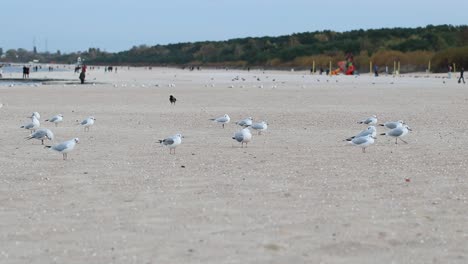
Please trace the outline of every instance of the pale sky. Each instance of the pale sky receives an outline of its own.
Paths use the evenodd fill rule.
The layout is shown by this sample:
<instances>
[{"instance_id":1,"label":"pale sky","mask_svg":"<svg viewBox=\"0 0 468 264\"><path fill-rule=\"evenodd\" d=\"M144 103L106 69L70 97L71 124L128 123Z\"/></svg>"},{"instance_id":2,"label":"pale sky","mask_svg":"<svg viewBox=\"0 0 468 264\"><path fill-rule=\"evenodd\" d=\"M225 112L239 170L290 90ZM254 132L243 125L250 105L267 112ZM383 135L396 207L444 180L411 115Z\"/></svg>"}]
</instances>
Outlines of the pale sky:
<instances>
[{"instance_id":1,"label":"pale sky","mask_svg":"<svg viewBox=\"0 0 468 264\"><path fill-rule=\"evenodd\" d=\"M181 0L40 0L1 0L0 5L0 46L5 51L11 48L24 48L32 51L34 37L39 51L45 51L47 41L48 51L53 52L59 50L63 52L80 51L93 47L109 51L120 51L143 44L150 45L210 40L215 41L246 37L287 35L295 33L328 29L336 31L389 27L412 27L443 24L462 25L468 24L468 0L441 1L437 0L323 0L319 1L309 0L200 0L193 1Z\"/></svg>"}]
</instances>

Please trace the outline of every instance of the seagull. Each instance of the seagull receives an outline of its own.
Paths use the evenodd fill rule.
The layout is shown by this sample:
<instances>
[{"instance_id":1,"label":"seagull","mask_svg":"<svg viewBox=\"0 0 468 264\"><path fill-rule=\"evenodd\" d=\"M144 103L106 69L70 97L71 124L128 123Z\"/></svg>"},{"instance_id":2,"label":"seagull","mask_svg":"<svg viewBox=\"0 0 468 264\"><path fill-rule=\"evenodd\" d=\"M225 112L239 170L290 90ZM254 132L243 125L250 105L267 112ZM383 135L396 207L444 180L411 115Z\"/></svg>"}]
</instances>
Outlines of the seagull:
<instances>
[{"instance_id":1,"label":"seagull","mask_svg":"<svg viewBox=\"0 0 468 264\"><path fill-rule=\"evenodd\" d=\"M44 144L44 140L46 140L47 139L52 141L54 139L54 135L51 130L44 128L45 129L40 129L34 132L34 133L27 137L25 139L29 140L35 138L33 139L41 140L43 146Z\"/></svg>"},{"instance_id":2,"label":"seagull","mask_svg":"<svg viewBox=\"0 0 468 264\"><path fill-rule=\"evenodd\" d=\"M396 128L401 127L405 124L404 121L400 120L399 121L391 122L386 122L383 124L379 124L379 126L383 126L389 129L393 129Z\"/></svg>"},{"instance_id":3,"label":"seagull","mask_svg":"<svg viewBox=\"0 0 468 264\"><path fill-rule=\"evenodd\" d=\"M374 125L377 124L377 116L375 115L372 116L358 122L360 124Z\"/></svg>"},{"instance_id":4,"label":"seagull","mask_svg":"<svg viewBox=\"0 0 468 264\"><path fill-rule=\"evenodd\" d=\"M356 138L363 137L370 135L373 137L376 137L376 130L375 126L369 126L367 129L362 131L356 135L348 138L347 137L346 141L351 141Z\"/></svg>"},{"instance_id":5,"label":"seagull","mask_svg":"<svg viewBox=\"0 0 468 264\"><path fill-rule=\"evenodd\" d=\"M166 138L162 140L158 140L161 145L169 147L170 151L170 154L172 154L172 149L175 155L175 148L182 143L182 138L184 137L180 134L176 134L176 135Z\"/></svg>"},{"instance_id":6,"label":"seagull","mask_svg":"<svg viewBox=\"0 0 468 264\"><path fill-rule=\"evenodd\" d=\"M173 95L170 95L169 99L170 103L175 105L175 104L177 100Z\"/></svg>"},{"instance_id":7,"label":"seagull","mask_svg":"<svg viewBox=\"0 0 468 264\"><path fill-rule=\"evenodd\" d=\"M379 134L381 135L385 135L393 137L395 137L395 144L397 144L398 138L406 144L409 144L400 137L404 137L409 131L413 131L405 124L403 125L390 130L385 133Z\"/></svg>"},{"instance_id":8,"label":"seagull","mask_svg":"<svg viewBox=\"0 0 468 264\"><path fill-rule=\"evenodd\" d=\"M39 113L37 112L33 112L31 116L31 118L34 116L38 119L42 118L41 117Z\"/></svg>"},{"instance_id":9,"label":"seagull","mask_svg":"<svg viewBox=\"0 0 468 264\"><path fill-rule=\"evenodd\" d=\"M58 124L59 123L63 121L63 115L61 114L57 114L59 115L56 115L49 119L47 119L44 121L54 123L57 128Z\"/></svg>"},{"instance_id":10,"label":"seagull","mask_svg":"<svg viewBox=\"0 0 468 264\"><path fill-rule=\"evenodd\" d=\"M219 123L221 123L223 128L224 128L224 125L230 122L230 118L228 114L225 114L224 116L216 118L210 119L209 120Z\"/></svg>"},{"instance_id":11,"label":"seagull","mask_svg":"<svg viewBox=\"0 0 468 264\"><path fill-rule=\"evenodd\" d=\"M45 146L45 148L51 148L51 149L63 154L63 160L66 160L67 158L67 153L73 150L75 146L75 145L79 143L79 139L77 138L75 138L70 140L62 142L56 145L52 146Z\"/></svg>"},{"instance_id":12,"label":"seagull","mask_svg":"<svg viewBox=\"0 0 468 264\"><path fill-rule=\"evenodd\" d=\"M253 118L252 117L248 117L246 118L241 120L237 122L235 123L240 126L247 127L252 125Z\"/></svg>"},{"instance_id":13,"label":"seagull","mask_svg":"<svg viewBox=\"0 0 468 264\"><path fill-rule=\"evenodd\" d=\"M36 131L40 126L40 123L38 119L35 115L32 115L31 118L31 122L24 125L20 127L26 129L31 130L31 133Z\"/></svg>"},{"instance_id":14,"label":"seagull","mask_svg":"<svg viewBox=\"0 0 468 264\"><path fill-rule=\"evenodd\" d=\"M245 143L247 149L247 143L251 141L252 135L248 127L246 127L240 131L236 132L232 138L233 139L241 143L241 147L243 148L243 144Z\"/></svg>"},{"instance_id":15,"label":"seagull","mask_svg":"<svg viewBox=\"0 0 468 264\"><path fill-rule=\"evenodd\" d=\"M93 125L96 119L92 116L91 116L87 118L80 123L80 125L84 126L84 132L89 131L90 127L91 126Z\"/></svg>"},{"instance_id":16,"label":"seagull","mask_svg":"<svg viewBox=\"0 0 468 264\"><path fill-rule=\"evenodd\" d=\"M377 139L370 134L369 135L361 137L357 137L351 140L350 143L351 144L355 146L358 146L362 148L362 152L365 153L365 149L369 146L374 143L374 140Z\"/></svg>"},{"instance_id":17,"label":"seagull","mask_svg":"<svg viewBox=\"0 0 468 264\"><path fill-rule=\"evenodd\" d=\"M268 123L265 121L260 121L262 122L254 123L251 125L252 129L254 129L258 131L258 135L261 135L262 132L267 130L268 126Z\"/></svg>"}]
</instances>

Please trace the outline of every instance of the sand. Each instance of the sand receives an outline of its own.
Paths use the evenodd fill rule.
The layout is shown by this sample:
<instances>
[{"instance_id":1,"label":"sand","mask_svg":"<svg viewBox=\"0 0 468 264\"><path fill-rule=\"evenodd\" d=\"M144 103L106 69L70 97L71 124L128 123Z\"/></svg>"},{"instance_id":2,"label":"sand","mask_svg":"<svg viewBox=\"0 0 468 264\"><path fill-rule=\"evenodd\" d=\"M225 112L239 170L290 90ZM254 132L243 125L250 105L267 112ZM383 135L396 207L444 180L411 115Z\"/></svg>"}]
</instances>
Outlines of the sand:
<instances>
[{"instance_id":1,"label":"sand","mask_svg":"<svg viewBox=\"0 0 468 264\"><path fill-rule=\"evenodd\" d=\"M104 73L103 68L89 71L86 85L0 86L1 119L0 154L0 263L468 263L468 186L467 182L468 128L468 85L458 85L455 79L443 80L441 75L407 75L396 78L390 76L328 77L299 72L212 70L191 71L167 68L119 68L117 73ZM404 119L414 131L404 138L409 143L396 146L393 139L381 136L365 152L342 141L367 127L356 122L375 113L381 122ZM41 125L51 129L56 135L55 143L77 137L82 141L64 162L61 154L43 148L38 141L24 141L29 132L19 128L33 111L41 112ZM230 138L238 128L233 122L249 116L269 122L269 129L262 136L255 135L246 149ZM186 137L173 156L156 141L181 132ZM70 78L78 82L78 75L71 72L30 74L34 77ZM97 123L86 133L75 121L94 115ZM223 129L207 119L229 114L233 120ZM43 120L59 113L64 114L64 122L56 128ZM178 99L177 104L171 107L168 98L171 93ZM379 126L378 133L386 131Z\"/></svg>"}]
</instances>

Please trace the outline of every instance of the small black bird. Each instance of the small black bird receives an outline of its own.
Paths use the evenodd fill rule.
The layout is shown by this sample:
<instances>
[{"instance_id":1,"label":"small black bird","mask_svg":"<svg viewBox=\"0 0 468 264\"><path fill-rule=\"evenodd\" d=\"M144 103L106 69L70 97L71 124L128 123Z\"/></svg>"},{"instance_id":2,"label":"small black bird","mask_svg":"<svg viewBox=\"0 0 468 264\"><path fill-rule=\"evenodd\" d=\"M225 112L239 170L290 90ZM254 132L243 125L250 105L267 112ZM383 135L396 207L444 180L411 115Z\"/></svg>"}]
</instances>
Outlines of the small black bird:
<instances>
[{"instance_id":1,"label":"small black bird","mask_svg":"<svg viewBox=\"0 0 468 264\"><path fill-rule=\"evenodd\" d=\"M170 95L169 99L170 103L175 105L177 99L172 95Z\"/></svg>"}]
</instances>

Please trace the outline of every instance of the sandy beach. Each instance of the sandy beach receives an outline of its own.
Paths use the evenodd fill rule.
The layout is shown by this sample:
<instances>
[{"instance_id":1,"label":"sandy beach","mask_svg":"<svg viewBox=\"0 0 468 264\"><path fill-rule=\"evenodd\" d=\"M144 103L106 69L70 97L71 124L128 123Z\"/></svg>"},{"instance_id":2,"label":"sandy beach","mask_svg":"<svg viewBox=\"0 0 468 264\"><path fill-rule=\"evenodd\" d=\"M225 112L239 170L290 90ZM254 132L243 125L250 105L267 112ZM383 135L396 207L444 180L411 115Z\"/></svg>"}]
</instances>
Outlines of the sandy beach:
<instances>
[{"instance_id":1,"label":"sandy beach","mask_svg":"<svg viewBox=\"0 0 468 264\"><path fill-rule=\"evenodd\" d=\"M117 73L105 73L102 68L88 71L86 84L80 86L77 74L70 72L32 73L30 77L72 79L78 84L28 85L0 86L1 119L0 154L0 263L361 263L468 263L468 148L468 85L458 84L455 78L448 80L439 75L413 74L398 77L386 76L322 76L301 72L218 70L191 71L169 68L152 69L119 67ZM404 139L409 143L395 145L393 138L381 136L364 152L342 140L367 128L356 121L375 114L381 122L403 120L413 129ZM55 143L78 137L80 142L65 162L60 154L44 148L40 141L24 139L30 132L19 128L35 110L41 114L41 125L55 132ZM256 120L267 120L270 128L262 135L255 135L246 149L231 138L239 128L233 122L250 116ZM185 135L174 156L157 141L178 133ZM93 115L97 122L86 133L76 122ZM230 114L231 122L224 128L208 119ZM59 113L65 117L58 127L43 121ZM170 105L168 98L172 94L178 99L175 106ZM387 131L382 127L378 127L378 134ZM17 73L7 77L22 77Z\"/></svg>"}]
</instances>

